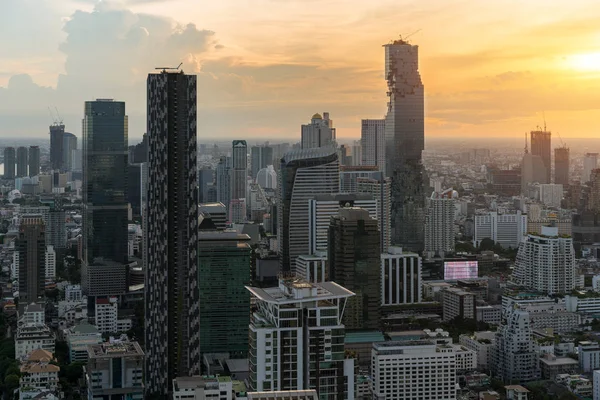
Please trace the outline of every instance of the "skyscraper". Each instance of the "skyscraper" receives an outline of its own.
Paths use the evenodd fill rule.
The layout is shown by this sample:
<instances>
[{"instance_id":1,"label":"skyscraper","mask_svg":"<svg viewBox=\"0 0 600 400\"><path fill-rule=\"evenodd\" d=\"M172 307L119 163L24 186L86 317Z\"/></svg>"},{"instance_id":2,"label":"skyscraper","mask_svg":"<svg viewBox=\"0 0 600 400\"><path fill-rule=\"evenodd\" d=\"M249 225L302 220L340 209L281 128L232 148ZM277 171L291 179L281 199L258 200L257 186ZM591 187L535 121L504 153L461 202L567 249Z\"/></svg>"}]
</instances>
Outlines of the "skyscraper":
<instances>
[{"instance_id":1,"label":"skyscraper","mask_svg":"<svg viewBox=\"0 0 600 400\"><path fill-rule=\"evenodd\" d=\"M106 99L85 102L83 126L83 217L84 263L91 265L96 257L122 264L124 269L128 258L128 183L128 154L127 150L128 140L128 120L125 110L125 103Z\"/></svg>"},{"instance_id":2,"label":"skyscraper","mask_svg":"<svg viewBox=\"0 0 600 400\"><path fill-rule=\"evenodd\" d=\"M418 69L418 48L403 40L397 40L385 45L385 74L388 86L389 101L385 124L386 138L386 175L392 179L391 186L392 213L391 218L392 242L414 251L422 250L423 244L424 173L422 163L422 152L424 148L424 89Z\"/></svg>"},{"instance_id":3,"label":"skyscraper","mask_svg":"<svg viewBox=\"0 0 600 400\"><path fill-rule=\"evenodd\" d=\"M72 169L72 152L77 149L77 136L71 133L65 132L63 135L63 157L62 166L64 170L69 171Z\"/></svg>"},{"instance_id":4,"label":"skyscraper","mask_svg":"<svg viewBox=\"0 0 600 400\"><path fill-rule=\"evenodd\" d=\"M232 168L231 191L231 199L233 200L246 198L246 192L248 172L247 157L247 144L245 140L234 140L232 143Z\"/></svg>"},{"instance_id":5,"label":"skyscraper","mask_svg":"<svg viewBox=\"0 0 600 400\"><path fill-rule=\"evenodd\" d=\"M4 179L15 179L15 173L16 155L14 147L5 147L4 152Z\"/></svg>"},{"instance_id":6,"label":"skyscraper","mask_svg":"<svg viewBox=\"0 0 600 400\"><path fill-rule=\"evenodd\" d=\"M539 182L542 183L551 183L551 132L539 130L530 132L531 138L531 154L541 157L545 168L545 182Z\"/></svg>"},{"instance_id":7,"label":"skyscraper","mask_svg":"<svg viewBox=\"0 0 600 400\"><path fill-rule=\"evenodd\" d=\"M273 148L269 146L266 145L262 146L251 146L251 160L252 178L256 180L258 173L261 169L266 168L270 165L273 165Z\"/></svg>"},{"instance_id":8,"label":"skyscraper","mask_svg":"<svg viewBox=\"0 0 600 400\"><path fill-rule=\"evenodd\" d=\"M63 166L63 138L65 131L65 125L57 123L55 123L49 127L50 139L50 155L51 169L56 170L61 170Z\"/></svg>"},{"instance_id":9,"label":"skyscraper","mask_svg":"<svg viewBox=\"0 0 600 400\"><path fill-rule=\"evenodd\" d=\"M381 299L381 270L380 235L376 220L370 217L367 210L357 207L340 208L338 216L332 216L329 231L328 257L329 265L329 279L354 292L355 296L349 299L344 319L345 326L349 329L379 329L381 313L380 305Z\"/></svg>"},{"instance_id":10,"label":"skyscraper","mask_svg":"<svg viewBox=\"0 0 600 400\"><path fill-rule=\"evenodd\" d=\"M40 171L40 150L39 146L29 146L29 157L28 161L29 167L29 176L31 177L39 175Z\"/></svg>"},{"instance_id":11,"label":"skyscraper","mask_svg":"<svg viewBox=\"0 0 600 400\"><path fill-rule=\"evenodd\" d=\"M146 392L166 396L175 377L199 374L200 370L198 284L198 238L197 234L198 218L196 115L196 75L164 71L148 75L147 86L147 127L149 150L147 217L147 267L145 287L145 300Z\"/></svg>"},{"instance_id":12,"label":"skyscraper","mask_svg":"<svg viewBox=\"0 0 600 400\"><path fill-rule=\"evenodd\" d=\"M554 158L555 168L554 183L561 184L566 187L569 183L570 179L570 149L564 145L554 149Z\"/></svg>"},{"instance_id":13,"label":"skyscraper","mask_svg":"<svg viewBox=\"0 0 600 400\"><path fill-rule=\"evenodd\" d=\"M307 230L309 219L308 200L319 194L337 193L339 189L339 163L335 146L297 150L286 153L281 160L278 189L277 229L279 248L279 254L282 272L289 272L294 270L295 260L299 255L308 254L309 244Z\"/></svg>"},{"instance_id":14,"label":"skyscraper","mask_svg":"<svg viewBox=\"0 0 600 400\"><path fill-rule=\"evenodd\" d=\"M529 234L526 240L520 243L512 276L516 283L533 290L551 295L570 293L575 287L575 254L572 238L559 236L557 227L544 226L539 234Z\"/></svg>"},{"instance_id":15,"label":"skyscraper","mask_svg":"<svg viewBox=\"0 0 600 400\"><path fill-rule=\"evenodd\" d=\"M378 166L380 171L385 170L385 153L386 149L385 132L385 119L363 119L361 125L362 165L369 166Z\"/></svg>"},{"instance_id":16,"label":"skyscraper","mask_svg":"<svg viewBox=\"0 0 600 400\"><path fill-rule=\"evenodd\" d=\"M45 231L45 226L41 214L28 214L22 216L16 246L19 257L19 302L24 305L35 302L44 295L45 271L45 254L46 250Z\"/></svg>"},{"instance_id":17,"label":"skyscraper","mask_svg":"<svg viewBox=\"0 0 600 400\"><path fill-rule=\"evenodd\" d=\"M583 171L581 181L582 185L583 184L587 183L590 179L592 171L598 167L598 153L586 153L584 156L583 167Z\"/></svg>"},{"instance_id":18,"label":"skyscraper","mask_svg":"<svg viewBox=\"0 0 600 400\"><path fill-rule=\"evenodd\" d=\"M455 200L458 196L457 192L451 189L448 189L442 192L433 192L428 202L427 213L425 219L425 243L424 252L430 257L437 255L444 257L445 254L454 252L455 246L454 221L456 209L455 206Z\"/></svg>"},{"instance_id":19,"label":"skyscraper","mask_svg":"<svg viewBox=\"0 0 600 400\"><path fill-rule=\"evenodd\" d=\"M244 288L251 280L251 256L250 237L245 234L239 234L234 231L205 231L199 233L198 270L198 278L200 306L200 353L230 353L230 357L246 358L248 350L248 327L250 320L250 293Z\"/></svg>"},{"instance_id":20,"label":"skyscraper","mask_svg":"<svg viewBox=\"0 0 600 400\"><path fill-rule=\"evenodd\" d=\"M27 147L22 146L17 148L16 155L16 177L24 177L28 176L28 152Z\"/></svg>"},{"instance_id":21,"label":"skyscraper","mask_svg":"<svg viewBox=\"0 0 600 400\"><path fill-rule=\"evenodd\" d=\"M221 156L216 168L216 180L217 198L217 202L221 202L228 210L230 205L231 197L231 181L232 177L231 170L231 157Z\"/></svg>"},{"instance_id":22,"label":"skyscraper","mask_svg":"<svg viewBox=\"0 0 600 400\"><path fill-rule=\"evenodd\" d=\"M322 117L318 112L312 116L310 124L302 125L301 128L301 148L304 149L316 148L331 145L336 139L336 131L333 127L333 121L329 119L329 113L325 112Z\"/></svg>"},{"instance_id":23,"label":"skyscraper","mask_svg":"<svg viewBox=\"0 0 600 400\"><path fill-rule=\"evenodd\" d=\"M377 206L378 214L377 219L379 226L378 226L381 237L381 253L386 253L391 244L391 229L390 225L391 205L391 182L390 178L385 178L382 172L379 172L378 177L374 178L357 178L357 191L360 193L370 193L377 202Z\"/></svg>"}]
</instances>

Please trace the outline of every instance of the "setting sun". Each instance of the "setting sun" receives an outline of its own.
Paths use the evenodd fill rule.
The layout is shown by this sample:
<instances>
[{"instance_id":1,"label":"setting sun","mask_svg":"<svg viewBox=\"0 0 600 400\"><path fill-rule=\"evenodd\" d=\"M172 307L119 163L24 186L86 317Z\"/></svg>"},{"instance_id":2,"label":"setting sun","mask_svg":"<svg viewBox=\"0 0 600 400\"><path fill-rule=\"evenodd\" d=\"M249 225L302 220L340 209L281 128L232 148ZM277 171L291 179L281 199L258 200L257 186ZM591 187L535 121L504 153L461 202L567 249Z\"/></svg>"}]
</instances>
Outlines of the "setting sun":
<instances>
[{"instance_id":1,"label":"setting sun","mask_svg":"<svg viewBox=\"0 0 600 400\"><path fill-rule=\"evenodd\" d=\"M568 57L568 63L571 67L579 70L590 71L600 71L600 53L589 53L585 54L579 54Z\"/></svg>"}]
</instances>

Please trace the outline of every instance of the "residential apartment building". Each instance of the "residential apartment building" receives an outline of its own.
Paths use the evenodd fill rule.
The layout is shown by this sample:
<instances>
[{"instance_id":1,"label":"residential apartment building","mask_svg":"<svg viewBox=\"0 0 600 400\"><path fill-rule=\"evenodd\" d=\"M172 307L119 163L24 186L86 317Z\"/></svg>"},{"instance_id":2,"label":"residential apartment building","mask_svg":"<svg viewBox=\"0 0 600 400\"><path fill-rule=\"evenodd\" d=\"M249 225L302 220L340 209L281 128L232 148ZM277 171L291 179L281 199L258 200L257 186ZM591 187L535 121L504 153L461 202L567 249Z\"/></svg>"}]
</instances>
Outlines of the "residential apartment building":
<instances>
[{"instance_id":1,"label":"residential apartment building","mask_svg":"<svg viewBox=\"0 0 600 400\"><path fill-rule=\"evenodd\" d=\"M578 350L579 367L583 372L588 373L600 369L600 343L588 341L583 341L579 343Z\"/></svg>"},{"instance_id":2,"label":"residential apartment building","mask_svg":"<svg viewBox=\"0 0 600 400\"><path fill-rule=\"evenodd\" d=\"M445 321L450 321L458 317L465 319L476 319L476 298L475 294L465 291L461 289L452 287L444 290L442 293L443 319Z\"/></svg>"},{"instance_id":3,"label":"residential apartment building","mask_svg":"<svg viewBox=\"0 0 600 400\"><path fill-rule=\"evenodd\" d=\"M384 176L383 172L380 172L376 178L357 178L357 192L362 193L370 193L376 201L378 213L377 218L381 235L381 252L384 254L391 245L391 227L390 223L391 219L391 179Z\"/></svg>"},{"instance_id":4,"label":"residential apartment building","mask_svg":"<svg viewBox=\"0 0 600 400\"><path fill-rule=\"evenodd\" d=\"M58 396L58 388L60 367L50 362L55 361L52 353L46 350L38 349L29 354L20 366L20 370L21 374L19 384L19 399L32 399L37 398L43 393L52 393L52 395Z\"/></svg>"},{"instance_id":5,"label":"residential apartment building","mask_svg":"<svg viewBox=\"0 0 600 400\"><path fill-rule=\"evenodd\" d=\"M527 233L527 215L522 213L521 211L517 211L513 214L500 214L497 212L493 211L483 214L475 215L474 220L474 228L473 245L478 247L483 239L488 238L499 244L505 248L517 248Z\"/></svg>"},{"instance_id":6,"label":"residential apartment building","mask_svg":"<svg viewBox=\"0 0 600 400\"><path fill-rule=\"evenodd\" d=\"M490 364L495 338L495 332L489 331L478 331L480 332L475 332L471 335L464 334L459 336L459 343L468 349L475 351L477 356L476 364L479 371L488 371L491 366Z\"/></svg>"},{"instance_id":7,"label":"residential apartment building","mask_svg":"<svg viewBox=\"0 0 600 400\"><path fill-rule=\"evenodd\" d=\"M231 377L225 376L192 376L190 377L178 377L173 380L173 389L172 400L234 400L234 395L233 386Z\"/></svg>"},{"instance_id":8,"label":"residential apartment building","mask_svg":"<svg viewBox=\"0 0 600 400\"><path fill-rule=\"evenodd\" d=\"M421 302L423 297L422 290L422 259L417 253L403 252L402 247L389 247L387 251L381 255L381 304L383 307L415 303Z\"/></svg>"},{"instance_id":9,"label":"residential apartment building","mask_svg":"<svg viewBox=\"0 0 600 400\"><path fill-rule=\"evenodd\" d=\"M336 131L333 127L333 122L329 117L329 113L324 111L323 115L317 113L313 115L309 124L303 125L301 127L301 148L306 149L323 147L332 145L336 139Z\"/></svg>"},{"instance_id":10,"label":"residential apartment building","mask_svg":"<svg viewBox=\"0 0 600 400\"><path fill-rule=\"evenodd\" d=\"M385 168L385 155L386 151L385 130L385 119L363 119L361 122L361 136L362 158L362 165L369 166L377 166L382 172Z\"/></svg>"},{"instance_id":11,"label":"residential apartment building","mask_svg":"<svg viewBox=\"0 0 600 400\"><path fill-rule=\"evenodd\" d=\"M426 209L425 222L425 241L424 254L431 258L437 255L443 258L445 254L454 252L455 244L455 235L454 222L456 210L455 202L458 197L458 193L452 189L448 189L442 192L434 192L428 200Z\"/></svg>"}]
</instances>

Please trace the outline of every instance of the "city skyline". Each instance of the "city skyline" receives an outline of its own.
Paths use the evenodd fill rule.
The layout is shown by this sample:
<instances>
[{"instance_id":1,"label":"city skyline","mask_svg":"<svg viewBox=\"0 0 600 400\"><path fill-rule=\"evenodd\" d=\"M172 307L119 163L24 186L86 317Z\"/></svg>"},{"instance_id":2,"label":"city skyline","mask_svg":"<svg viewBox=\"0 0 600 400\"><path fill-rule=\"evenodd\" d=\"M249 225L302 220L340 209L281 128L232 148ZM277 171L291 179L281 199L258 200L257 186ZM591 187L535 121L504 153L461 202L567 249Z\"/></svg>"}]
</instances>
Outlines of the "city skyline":
<instances>
[{"instance_id":1,"label":"city skyline","mask_svg":"<svg viewBox=\"0 0 600 400\"><path fill-rule=\"evenodd\" d=\"M593 48L594 18L600 14L600 8L591 1L579 0L566 5L554 4L540 10L541 1L507 4L500 2L380 2L344 8L338 0L324 1L317 8L303 7L297 0L274 5L271 0L262 0L250 6L229 1L192 7L185 0L101 2L68 0L58 4L44 0L8 1L0 5L0 15L6 16L7 60L0 74L0 138L16 134L43 137L51 120L46 107L56 105L69 128L79 136L79 104L87 98L116 97L130 104L131 138L141 137L144 130L144 74L153 68L183 62L187 73L198 73L199 83L199 136L208 139L225 135L252 138L284 137L291 141L300 139L297 126L317 111L327 109L335 120L339 138L359 138L361 118L383 118L386 109L381 45L420 30L408 39L420 48L423 80L426 84L425 132L428 137L475 136L483 132L490 136L517 136L542 124L544 112L551 131L559 131L564 138L593 136L589 123L597 118L595 80L600 69L600 56ZM26 31L32 40L13 40ZM241 13L247 17L240 23L234 18ZM325 22L318 31L311 28L320 21ZM349 32L355 33L356 40L346 41ZM96 27L94 37L89 34L88 26ZM332 14L336 15L335 23L328 23ZM318 101L313 98L313 91L319 91Z\"/></svg>"}]
</instances>

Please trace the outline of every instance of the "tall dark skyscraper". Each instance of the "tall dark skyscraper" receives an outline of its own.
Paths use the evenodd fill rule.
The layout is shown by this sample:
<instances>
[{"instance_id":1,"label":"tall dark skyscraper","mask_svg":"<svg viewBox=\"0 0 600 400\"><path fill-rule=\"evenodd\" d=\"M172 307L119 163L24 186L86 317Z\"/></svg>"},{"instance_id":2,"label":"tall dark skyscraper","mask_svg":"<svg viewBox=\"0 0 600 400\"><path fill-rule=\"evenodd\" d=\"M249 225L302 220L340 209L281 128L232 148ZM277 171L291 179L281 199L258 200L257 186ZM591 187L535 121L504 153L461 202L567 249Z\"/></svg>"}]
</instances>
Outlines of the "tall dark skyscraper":
<instances>
[{"instance_id":1,"label":"tall dark skyscraper","mask_svg":"<svg viewBox=\"0 0 600 400\"><path fill-rule=\"evenodd\" d=\"M63 165L63 138L65 131L65 125L56 123L49 127L50 135L50 156L51 168L54 170L58 170L62 169Z\"/></svg>"},{"instance_id":2,"label":"tall dark skyscraper","mask_svg":"<svg viewBox=\"0 0 600 400\"><path fill-rule=\"evenodd\" d=\"M29 167L29 176L31 177L39 175L40 171L40 150L39 146L30 146L29 149L28 161Z\"/></svg>"},{"instance_id":3,"label":"tall dark skyscraper","mask_svg":"<svg viewBox=\"0 0 600 400\"><path fill-rule=\"evenodd\" d=\"M234 140L232 143L232 172L231 191L232 189L231 199L245 199L246 197L247 178L248 174L247 159L247 144L245 140Z\"/></svg>"},{"instance_id":4,"label":"tall dark skyscraper","mask_svg":"<svg viewBox=\"0 0 600 400\"><path fill-rule=\"evenodd\" d=\"M251 149L251 164L252 178L256 180L259 169L265 168L269 165L273 165L273 148L269 146L252 146Z\"/></svg>"},{"instance_id":5,"label":"tall dark skyscraper","mask_svg":"<svg viewBox=\"0 0 600 400\"><path fill-rule=\"evenodd\" d=\"M45 272L45 253L46 249L45 232L45 226L41 214L26 214L22 216L16 246L19 258L19 300L21 304L25 305L36 301L44 295Z\"/></svg>"},{"instance_id":6,"label":"tall dark skyscraper","mask_svg":"<svg viewBox=\"0 0 600 400\"><path fill-rule=\"evenodd\" d=\"M217 165L216 170L216 177L215 177L217 197L217 201L223 203L228 211L231 199L231 181L232 177L231 168L231 157L221 156Z\"/></svg>"},{"instance_id":7,"label":"tall dark skyscraper","mask_svg":"<svg viewBox=\"0 0 600 400\"><path fill-rule=\"evenodd\" d=\"M538 182L541 183L551 183L551 132L539 130L537 131L530 131L531 138L530 142L531 148L531 154L535 156L540 156L543 162L545 168L545 172L546 182Z\"/></svg>"},{"instance_id":8,"label":"tall dark skyscraper","mask_svg":"<svg viewBox=\"0 0 600 400\"><path fill-rule=\"evenodd\" d=\"M209 200L209 196L208 192L210 187L213 187L215 180L215 171L210 167L200 168L198 175L199 179L199 203L206 203L210 202Z\"/></svg>"},{"instance_id":9,"label":"tall dark skyscraper","mask_svg":"<svg viewBox=\"0 0 600 400\"><path fill-rule=\"evenodd\" d=\"M344 323L347 329L378 329L380 323L381 281L380 234L377 220L371 218L367 210L357 207L347 207L339 209L339 215L331 217L328 242L329 279L355 293L354 297L348 300L344 317Z\"/></svg>"},{"instance_id":10,"label":"tall dark skyscraper","mask_svg":"<svg viewBox=\"0 0 600 400\"><path fill-rule=\"evenodd\" d=\"M570 149L564 145L554 149L555 176L554 183L565 185L563 186L569 185L570 167Z\"/></svg>"},{"instance_id":11,"label":"tall dark skyscraper","mask_svg":"<svg viewBox=\"0 0 600 400\"><path fill-rule=\"evenodd\" d=\"M16 155L16 177L24 177L28 176L28 152L27 147L22 146L17 148Z\"/></svg>"},{"instance_id":12,"label":"tall dark skyscraper","mask_svg":"<svg viewBox=\"0 0 600 400\"><path fill-rule=\"evenodd\" d=\"M418 67L418 47L403 40L397 40L385 46L385 74L388 86L389 101L385 124L386 142L386 175L392 179L391 190L391 215L392 243L414 251L422 251L424 243L424 233L423 229L425 198L424 185L424 169L422 165L422 152L424 148L424 89Z\"/></svg>"},{"instance_id":13,"label":"tall dark skyscraper","mask_svg":"<svg viewBox=\"0 0 600 400\"><path fill-rule=\"evenodd\" d=\"M66 131L63 135L63 155L62 168L67 171L72 170L72 152L77 149L77 136Z\"/></svg>"},{"instance_id":14,"label":"tall dark skyscraper","mask_svg":"<svg viewBox=\"0 0 600 400\"><path fill-rule=\"evenodd\" d=\"M198 234L198 197L196 123L196 76L177 72L164 72L149 75L147 82L147 127L149 150L149 161L147 212L147 266L145 288L145 306L146 386L147 394L153 393L165 396L172 386L172 379L178 376L197 375L200 371L198 284Z\"/></svg>"},{"instance_id":15,"label":"tall dark skyscraper","mask_svg":"<svg viewBox=\"0 0 600 400\"><path fill-rule=\"evenodd\" d=\"M128 229L127 177L128 155L127 151L128 139L128 119L125 109L125 103L106 99L85 102L85 112L83 122L83 221L84 263L90 265L98 258L124 264L128 261L127 251Z\"/></svg>"},{"instance_id":16,"label":"tall dark skyscraper","mask_svg":"<svg viewBox=\"0 0 600 400\"><path fill-rule=\"evenodd\" d=\"M4 150L4 179L14 179L16 174L15 175L16 153L14 147L6 147Z\"/></svg>"}]
</instances>

